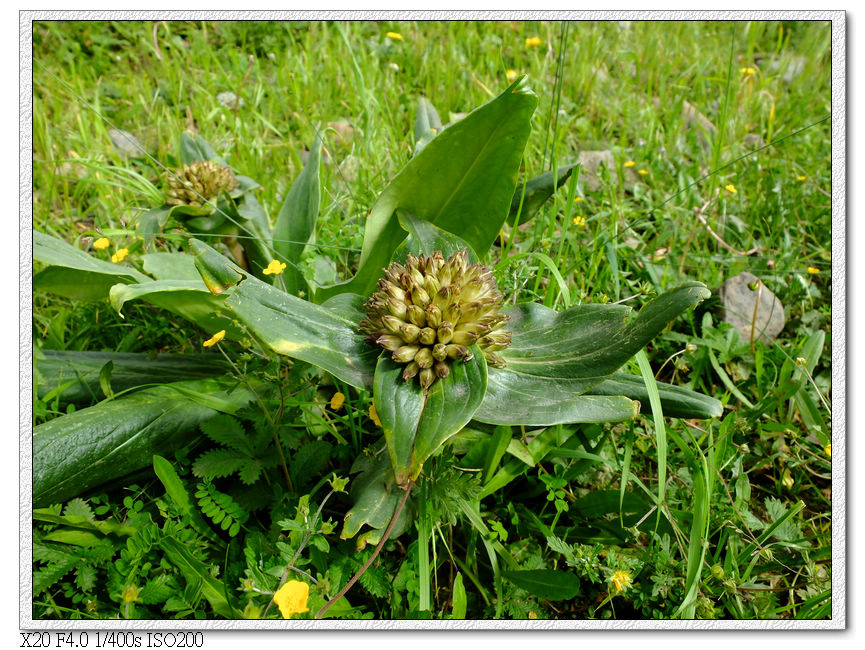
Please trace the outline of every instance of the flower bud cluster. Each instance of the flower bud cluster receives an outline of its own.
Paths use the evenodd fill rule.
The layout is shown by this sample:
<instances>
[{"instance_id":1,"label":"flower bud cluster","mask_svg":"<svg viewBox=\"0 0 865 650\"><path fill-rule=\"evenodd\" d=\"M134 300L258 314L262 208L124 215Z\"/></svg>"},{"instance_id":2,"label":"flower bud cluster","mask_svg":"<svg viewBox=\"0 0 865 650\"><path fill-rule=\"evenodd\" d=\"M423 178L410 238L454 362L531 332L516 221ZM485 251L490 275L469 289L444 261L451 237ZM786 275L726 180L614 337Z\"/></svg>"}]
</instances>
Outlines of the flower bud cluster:
<instances>
[{"instance_id":1,"label":"flower bud cluster","mask_svg":"<svg viewBox=\"0 0 865 650\"><path fill-rule=\"evenodd\" d=\"M457 360L465 362L473 358L469 347L476 343L489 364L500 368L505 366L505 360L497 353L511 343L511 332L500 329L508 322L508 315L499 313L505 295L498 291L492 271L481 264L468 264L467 250L460 250L446 260L439 251L428 257L408 255L405 264L392 263L378 282L377 290L366 303L367 316L360 324L359 330L368 334L367 341L391 352L393 361L405 365L403 380L409 381L416 377L423 388L428 388L438 379L450 375L450 364Z\"/></svg>"},{"instance_id":2,"label":"flower bud cluster","mask_svg":"<svg viewBox=\"0 0 865 650\"><path fill-rule=\"evenodd\" d=\"M238 181L233 175L230 169L211 161L197 161L166 174L166 180L168 188L166 192L166 203L170 205L185 205L199 207L217 197L224 192L230 192L238 186Z\"/></svg>"}]
</instances>

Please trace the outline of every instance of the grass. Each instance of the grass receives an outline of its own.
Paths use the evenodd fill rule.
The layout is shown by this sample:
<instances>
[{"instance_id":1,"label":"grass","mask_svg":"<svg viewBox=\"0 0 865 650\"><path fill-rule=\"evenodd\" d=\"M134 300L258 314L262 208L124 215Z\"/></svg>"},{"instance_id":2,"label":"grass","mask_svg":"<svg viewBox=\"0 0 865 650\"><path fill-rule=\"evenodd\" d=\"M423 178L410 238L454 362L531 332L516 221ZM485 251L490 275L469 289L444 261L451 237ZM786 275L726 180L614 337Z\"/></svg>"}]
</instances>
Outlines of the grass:
<instances>
[{"instance_id":1,"label":"grass","mask_svg":"<svg viewBox=\"0 0 865 650\"><path fill-rule=\"evenodd\" d=\"M830 30L827 22L574 22L476 22L282 23L188 22L36 22L33 27L33 226L82 246L105 234L117 247L134 242L135 219L164 169L177 163L176 143L183 129L196 128L236 170L263 183L258 200L275 216L319 125L342 121L352 126L351 138L328 137L317 254L330 258L345 277L356 268L366 214L380 192L411 156L417 96L427 96L442 117L469 111L506 87L508 69L527 75L540 100L522 167L525 179L575 160L581 151L609 150L615 162L593 191L584 169L526 228L505 231L505 254L491 260L507 296L556 305L627 300L632 306L687 279L713 287L747 269L783 300L787 324L772 346L738 341L709 309L685 316L631 368L714 395L726 404L724 417L711 422L665 421L665 500L644 503L659 491L656 423L643 415L629 427L561 427L546 459L482 501L480 513L449 518L447 491L430 501L420 538L428 549L419 554L414 529L388 544L380 567L357 587L347 616L406 617L424 609L435 618L450 616L454 576L465 577L469 618L665 618L675 614L705 618L827 618L830 611L830 462L826 455L830 386ZM44 349L194 350L204 334L149 307L129 305L122 320L108 307L35 295L34 338ZM562 567L579 575L584 593L565 603L536 598L500 577L491 540L506 547L523 569ZM346 392L350 398L335 434L356 451L375 441L375 428L366 416L367 397ZM107 134L114 127L133 133L149 156L126 160L117 154ZM602 463L560 451L579 438ZM614 571L627 571L635 582L621 594L608 582ZM329 538L347 573L353 544ZM335 453L330 465L347 476L351 455ZM243 102L236 110L220 105L217 96L232 91ZM39 616L67 616L62 605L35 606ZM338 520L348 508L333 499L326 515ZM302 410L322 397L305 393L293 407ZM816 418L802 416L802 399L816 403ZM813 360L805 370L794 361L808 348ZM448 458L461 467L465 459L441 457L435 471L446 472ZM166 249L181 247L182 239L166 238ZM695 494L705 508L691 516ZM638 522L653 504L657 514ZM58 414L47 404L40 417Z\"/></svg>"}]
</instances>

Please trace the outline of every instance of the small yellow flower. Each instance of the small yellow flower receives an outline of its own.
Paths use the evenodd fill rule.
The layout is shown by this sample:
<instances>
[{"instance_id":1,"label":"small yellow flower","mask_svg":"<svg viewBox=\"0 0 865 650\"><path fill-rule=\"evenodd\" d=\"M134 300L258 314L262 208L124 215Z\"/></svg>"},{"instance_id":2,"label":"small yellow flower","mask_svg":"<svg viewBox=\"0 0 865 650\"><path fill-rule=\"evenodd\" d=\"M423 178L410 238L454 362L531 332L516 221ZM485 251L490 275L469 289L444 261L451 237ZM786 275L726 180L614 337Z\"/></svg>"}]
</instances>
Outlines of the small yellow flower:
<instances>
[{"instance_id":1,"label":"small yellow flower","mask_svg":"<svg viewBox=\"0 0 865 650\"><path fill-rule=\"evenodd\" d=\"M632 578L630 572L620 570L615 572L611 579L611 581L617 591L622 592L626 590L632 583Z\"/></svg>"},{"instance_id":2,"label":"small yellow flower","mask_svg":"<svg viewBox=\"0 0 865 650\"><path fill-rule=\"evenodd\" d=\"M290 580L283 585L274 595L273 599L278 606L283 618L288 619L293 615L308 612L309 610L307 603L309 595L309 585L305 582L294 580Z\"/></svg>"},{"instance_id":3,"label":"small yellow flower","mask_svg":"<svg viewBox=\"0 0 865 650\"><path fill-rule=\"evenodd\" d=\"M798 175L796 178L797 181L803 182L803 181L807 180L808 177L804 175Z\"/></svg>"},{"instance_id":4,"label":"small yellow flower","mask_svg":"<svg viewBox=\"0 0 865 650\"><path fill-rule=\"evenodd\" d=\"M581 227L585 226L586 222L585 218L581 216L576 216L572 219L572 223L576 226Z\"/></svg>"},{"instance_id":5,"label":"small yellow flower","mask_svg":"<svg viewBox=\"0 0 865 650\"><path fill-rule=\"evenodd\" d=\"M134 584L130 584L125 587L121 593L121 597L124 603L127 604L134 602L138 599L139 593L138 587Z\"/></svg>"},{"instance_id":6,"label":"small yellow flower","mask_svg":"<svg viewBox=\"0 0 865 650\"><path fill-rule=\"evenodd\" d=\"M104 250L110 246L110 241L107 237L103 237L98 239L93 242L93 248L97 250Z\"/></svg>"},{"instance_id":7,"label":"small yellow flower","mask_svg":"<svg viewBox=\"0 0 865 650\"><path fill-rule=\"evenodd\" d=\"M630 168L635 166L636 164L636 162L632 160L629 160L624 163L624 167L626 168Z\"/></svg>"},{"instance_id":8,"label":"small yellow flower","mask_svg":"<svg viewBox=\"0 0 865 650\"><path fill-rule=\"evenodd\" d=\"M644 169L640 169L637 173L644 176L647 175L648 175L649 172L648 171Z\"/></svg>"},{"instance_id":9,"label":"small yellow flower","mask_svg":"<svg viewBox=\"0 0 865 650\"><path fill-rule=\"evenodd\" d=\"M807 272L812 275L815 275L820 273L820 268L810 267L811 266L807 267Z\"/></svg>"},{"instance_id":10,"label":"small yellow flower","mask_svg":"<svg viewBox=\"0 0 865 650\"><path fill-rule=\"evenodd\" d=\"M750 67L744 67L740 69L740 73L744 75L755 75L757 72L756 68Z\"/></svg>"},{"instance_id":11,"label":"small yellow flower","mask_svg":"<svg viewBox=\"0 0 865 650\"><path fill-rule=\"evenodd\" d=\"M281 274L286 268L286 263L280 262L277 260L272 260L267 267L261 272L265 275L269 275L272 274L277 275Z\"/></svg>"},{"instance_id":12,"label":"small yellow flower","mask_svg":"<svg viewBox=\"0 0 865 650\"><path fill-rule=\"evenodd\" d=\"M212 337L203 343L203 347L211 347L223 339L226 333L226 330L221 330L213 335Z\"/></svg>"},{"instance_id":13,"label":"small yellow flower","mask_svg":"<svg viewBox=\"0 0 865 650\"><path fill-rule=\"evenodd\" d=\"M343 405L345 401L345 395L340 392L336 392L332 397L330 404L330 408L335 411L339 410Z\"/></svg>"},{"instance_id":14,"label":"small yellow flower","mask_svg":"<svg viewBox=\"0 0 865 650\"><path fill-rule=\"evenodd\" d=\"M826 455L831 459L831 443L825 446L823 450Z\"/></svg>"},{"instance_id":15,"label":"small yellow flower","mask_svg":"<svg viewBox=\"0 0 865 650\"><path fill-rule=\"evenodd\" d=\"M386 37L392 40L396 40L401 41L403 40L403 36L399 33L395 32L386 32Z\"/></svg>"},{"instance_id":16,"label":"small yellow flower","mask_svg":"<svg viewBox=\"0 0 865 650\"><path fill-rule=\"evenodd\" d=\"M537 614L533 611L529 611L528 614L528 618L533 620L536 619L537 619Z\"/></svg>"},{"instance_id":17,"label":"small yellow flower","mask_svg":"<svg viewBox=\"0 0 865 650\"><path fill-rule=\"evenodd\" d=\"M381 427L382 425L377 413L374 402L369 406L369 416L372 420L377 426Z\"/></svg>"},{"instance_id":18,"label":"small yellow flower","mask_svg":"<svg viewBox=\"0 0 865 650\"><path fill-rule=\"evenodd\" d=\"M111 260L113 263L117 263L122 262L128 255L130 251L126 248L119 249L112 255Z\"/></svg>"},{"instance_id":19,"label":"small yellow flower","mask_svg":"<svg viewBox=\"0 0 865 650\"><path fill-rule=\"evenodd\" d=\"M525 39L525 43L526 47L536 47L540 45L542 41L540 37L536 36L533 36Z\"/></svg>"},{"instance_id":20,"label":"small yellow flower","mask_svg":"<svg viewBox=\"0 0 865 650\"><path fill-rule=\"evenodd\" d=\"M736 187L732 184L726 184L725 189L729 192L733 194L734 194L738 193Z\"/></svg>"},{"instance_id":21,"label":"small yellow flower","mask_svg":"<svg viewBox=\"0 0 865 650\"><path fill-rule=\"evenodd\" d=\"M574 201L576 203L581 202L584 200L583 197L578 197L580 196L576 197L575 196Z\"/></svg>"},{"instance_id":22,"label":"small yellow flower","mask_svg":"<svg viewBox=\"0 0 865 650\"><path fill-rule=\"evenodd\" d=\"M508 82L513 83L516 79L518 75L517 71L513 69L508 69L506 72L506 77L508 81Z\"/></svg>"}]
</instances>

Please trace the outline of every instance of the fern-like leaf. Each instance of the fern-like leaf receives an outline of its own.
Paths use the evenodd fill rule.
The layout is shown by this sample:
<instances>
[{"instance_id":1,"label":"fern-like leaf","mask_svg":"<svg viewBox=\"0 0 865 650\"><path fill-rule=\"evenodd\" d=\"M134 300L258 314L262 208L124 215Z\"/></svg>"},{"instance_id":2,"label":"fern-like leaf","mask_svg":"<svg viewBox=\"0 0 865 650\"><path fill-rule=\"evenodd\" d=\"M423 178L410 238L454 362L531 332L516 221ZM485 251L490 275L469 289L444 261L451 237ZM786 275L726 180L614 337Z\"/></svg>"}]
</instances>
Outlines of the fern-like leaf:
<instances>
[{"instance_id":1,"label":"fern-like leaf","mask_svg":"<svg viewBox=\"0 0 865 650\"><path fill-rule=\"evenodd\" d=\"M240 422L231 416L220 414L202 423L200 426L205 435L213 441L224 446L231 448L248 456L253 455L253 451L251 447L249 437L247 433Z\"/></svg>"}]
</instances>

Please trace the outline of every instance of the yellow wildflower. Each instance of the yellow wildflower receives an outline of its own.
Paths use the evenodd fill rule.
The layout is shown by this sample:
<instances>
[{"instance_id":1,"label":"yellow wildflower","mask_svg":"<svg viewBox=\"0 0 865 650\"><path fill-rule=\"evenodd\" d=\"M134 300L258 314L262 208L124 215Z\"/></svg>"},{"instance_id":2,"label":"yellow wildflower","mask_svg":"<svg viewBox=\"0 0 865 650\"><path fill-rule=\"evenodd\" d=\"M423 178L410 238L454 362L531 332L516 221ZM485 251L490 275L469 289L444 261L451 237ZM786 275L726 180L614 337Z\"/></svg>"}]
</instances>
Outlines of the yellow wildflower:
<instances>
[{"instance_id":1,"label":"yellow wildflower","mask_svg":"<svg viewBox=\"0 0 865 650\"><path fill-rule=\"evenodd\" d=\"M506 72L506 77L508 81L508 82L513 83L516 79L518 75L517 71L513 69L508 69Z\"/></svg>"},{"instance_id":2,"label":"yellow wildflower","mask_svg":"<svg viewBox=\"0 0 865 650\"><path fill-rule=\"evenodd\" d=\"M529 611L528 614L528 618L533 620L536 619L537 619L537 614L533 611Z\"/></svg>"},{"instance_id":3,"label":"yellow wildflower","mask_svg":"<svg viewBox=\"0 0 865 650\"><path fill-rule=\"evenodd\" d=\"M387 32L386 35L388 39L401 41L403 40L403 36L399 33L395 32Z\"/></svg>"},{"instance_id":4,"label":"yellow wildflower","mask_svg":"<svg viewBox=\"0 0 865 650\"><path fill-rule=\"evenodd\" d=\"M525 39L525 43L526 47L536 47L540 45L542 41L540 37L536 36L533 36Z\"/></svg>"},{"instance_id":5,"label":"yellow wildflower","mask_svg":"<svg viewBox=\"0 0 865 650\"><path fill-rule=\"evenodd\" d=\"M825 446L823 450L826 455L831 459L831 443Z\"/></svg>"},{"instance_id":6,"label":"yellow wildflower","mask_svg":"<svg viewBox=\"0 0 865 650\"><path fill-rule=\"evenodd\" d=\"M335 411L339 410L345 402L345 395L340 392L336 392L332 397L330 404L330 408Z\"/></svg>"},{"instance_id":7,"label":"yellow wildflower","mask_svg":"<svg viewBox=\"0 0 865 650\"><path fill-rule=\"evenodd\" d=\"M585 218L581 216L576 216L572 219L572 223L576 226L581 227L585 226L586 222Z\"/></svg>"},{"instance_id":8,"label":"yellow wildflower","mask_svg":"<svg viewBox=\"0 0 865 650\"><path fill-rule=\"evenodd\" d=\"M121 593L121 597L124 603L127 604L134 602L138 599L139 595L139 591L137 585L131 584L125 587Z\"/></svg>"},{"instance_id":9,"label":"yellow wildflower","mask_svg":"<svg viewBox=\"0 0 865 650\"><path fill-rule=\"evenodd\" d=\"M744 67L740 69L740 73L744 75L753 75L757 73L757 69L752 67Z\"/></svg>"},{"instance_id":10,"label":"yellow wildflower","mask_svg":"<svg viewBox=\"0 0 865 650\"><path fill-rule=\"evenodd\" d=\"M574 202L577 203L577 202L581 202L584 200L583 197L580 197L578 196L574 198Z\"/></svg>"},{"instance_id":11,"label":"yellow wildflower","mask_svg":"<svg viewBox=\"0 0 865 650\"><path fill-rule=\"evenodd\" d=\"M221 330L213 335L212 337L203 343L203 347L211 347L223 339L226 333L226 330Z\"/></svg>"},{"instance_id":12,"label":"yellow wildflower","mask_svg":"<svg viewBox=\"0 0 865 650\"><path fill-rule=\"evenodd\" d=\"M819 274L820 272L820 268L810 267L811 266L807 267L807 272L812 275Z\"/></svg>"},{"instance_id":13,"label":"yellow wildflower","mask_svg":"<svg viewBox=\"0 0 865 650\"><path fill-rule=\"evenodd\" d=\"M278 260L272 260L267 267L261 272L265 275L269 275L272 274L277 275L281 274L285 269L287 265L283 262L279 262Z\"/></svg>"},{"instance_id":14,"label":"yellow wildflower","mask_svg":"<svg viewBox=\"0 0 865 650\"><path fill-rule=\"evenodd\" d=\"M796 180L801 182L807 180L807 176L803 175L798 175L796 178ZM95 244L94 245L95 247Z\"/></svg>"},{"instance_id":15,"label":"yellow wildflower","mask_svg":"<svg viewBox=\"0 0 865 650\"><path fill-rule=\"evenodd\" d=\"M648 171L644 169L640 169L637 173L644 176L648 174L649 173Z\"/></svg>"},{"instance_id":16,"label":"yellow wildflower","mask_svg":"<svg viewBox=\"0 0 865 650\"><path fill-rule=\"evenodd\" d=\"M382 425L377 413L374 402L369 406L369 416L377 426L381 427Z\"/></svg>"},{"instance_id":17,"label":"yellow wildflower","mask_svg":"<svg viewBox=\"0 0 865 650\"><path fill-rule=\"evenodd\" d=\"M119 249L112 255L111 260L113 263L117 263L122 262L128 255L130 251L126 248Z\"/></svg>"},{"instance_id":18,"label":"yellow wildflower","mask_svg":"<svg viewBox=\"0 0 865 650\"><path fill-rule=\"evenodd\" d=\"M732 184L726 184L725 189L729 192L734 194L738 193L736 187Z\"/></svg>"},{"instance_id":19,"label":"yellow wildflower","mask_svg":"<svg viewBox=\"0 0 865 650\"><path fill-rule=\"evenodd\" d=\"M110 241L107 237L103 237L98 239L93 242L93 248L97 250L104 250L110 246Z\"/></svg>"},{"instance_id":20,"label":"yellow wildflower","mask_svg":"<svg viewBox=\"0 0 865 650\"><path fill-rule=\"evenodd\" d=\"M283 618L288 619L293 615L308 612L309 610L307 603L309 595L309 585L305 582L294 580L290 580L283 585L274 595L273 599L278 606Z\"/></svg>"},{"instance_id":21,"label":"yellow wildflower","mask_svg":"<svg viewBox=\"0 0 865 650\"><path fill-rule=\"evenodd\" d=\"M626 168L630 168L635 166L636 164L636 162L632 160L629 160L624 163L624 167Z\"/></svg>"},{"instance_id":22,"label":"yellow wildflower","mask_svg":"<svg viewBox=\"0 0 865 650\"><path fill-rule=\"evenodd\" d=\"M630 572L620 570L615 572L611 579L611 581L617 591L622 592L626 590L632 583L632 578Z\"/></svg>"}]
</instances>

